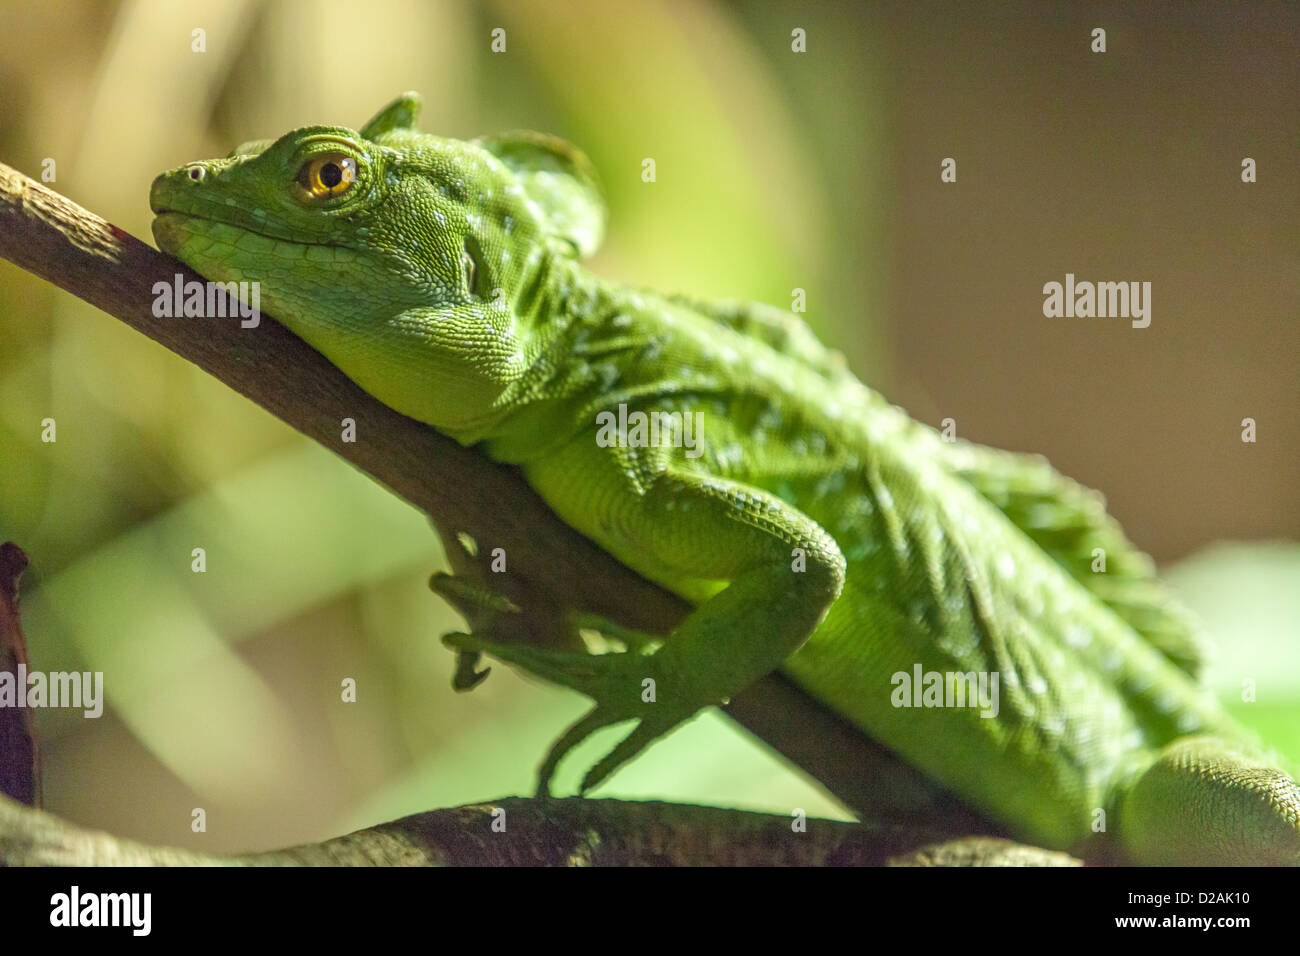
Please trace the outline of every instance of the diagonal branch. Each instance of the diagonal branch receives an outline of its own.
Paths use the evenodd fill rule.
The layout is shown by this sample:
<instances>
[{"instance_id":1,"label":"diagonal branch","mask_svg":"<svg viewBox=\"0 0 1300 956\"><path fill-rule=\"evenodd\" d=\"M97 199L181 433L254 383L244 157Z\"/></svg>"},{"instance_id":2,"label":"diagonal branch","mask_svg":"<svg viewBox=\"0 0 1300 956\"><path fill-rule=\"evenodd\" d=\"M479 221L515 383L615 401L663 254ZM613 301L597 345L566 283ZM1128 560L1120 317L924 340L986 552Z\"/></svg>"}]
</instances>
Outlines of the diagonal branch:
<instances>
[{"instance_id":1,"label":"diagonal branch","mask_svg":"<svg viewBox=\"0 0 1300 956\"><path fill-rule=\"evenodd\" d=\"M465 532L488 547L503 546L512 556L512 569L556 601L642 631L665 634L686 614L687 604L624 567L556 517L513 468L502 466L380 403L359 388L318 353L266 316L256 328L242 328L237 319L158 318L152 312L155 282L203 281L186 267L10 167L0 164L0 255L95 306L191 362L364 471L434 519L443 533ZM778 675L772 675L735 698L726 712L805 770L859 814L958 823L968 832L991 832L991 824ZM355 420L357 441L345 443L340 438L342 418Z\"/></svg>"}]
</instances>

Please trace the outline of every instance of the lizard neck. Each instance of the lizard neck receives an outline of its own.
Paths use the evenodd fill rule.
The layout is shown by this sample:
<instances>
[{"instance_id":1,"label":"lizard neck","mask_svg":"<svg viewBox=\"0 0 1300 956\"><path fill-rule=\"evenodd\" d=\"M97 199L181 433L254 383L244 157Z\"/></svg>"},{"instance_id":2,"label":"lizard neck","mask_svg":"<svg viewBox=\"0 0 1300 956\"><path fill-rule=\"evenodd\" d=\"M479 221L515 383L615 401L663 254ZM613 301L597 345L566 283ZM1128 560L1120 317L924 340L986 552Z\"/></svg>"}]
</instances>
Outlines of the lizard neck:
<instances>
[{"instance_id":1,"label":"lizard neck","mask_svg":"<svg viewBox=\"0 0 1300 956\"><path fill-rule=\"evenodd\" d=\"M518 465L572 439L587 423L584 411L595 398L615 388L638 362L637 354L652 338L633 319L640 300L634 292L613 281L592 274L570 257L560 254L543 265L544 272L521 290L515 311L520 337L525 344L528 370L504 391L491 419L472 434L454 436L466 443L482 442L487 455L497 460Z\"/></svg>"},{"instance_id":2,"label":"lizard neck","mask_svg":"<svg viewBox=\"0 0 1300 956\"><path fill-rule=\"evenodd\" d=\"M556 417L566 400L599 382L588 362L580 359L578 343L599 334L617 300L615 285L587 271L565 250L548 246L520 270L509 305L511 333L523 358L522 370L506 384L490 408L470 422L443 430L465 445L483 443L490 457L516 462L539 442L552 443L562 430Z\"/></svg>"}]
</instances>

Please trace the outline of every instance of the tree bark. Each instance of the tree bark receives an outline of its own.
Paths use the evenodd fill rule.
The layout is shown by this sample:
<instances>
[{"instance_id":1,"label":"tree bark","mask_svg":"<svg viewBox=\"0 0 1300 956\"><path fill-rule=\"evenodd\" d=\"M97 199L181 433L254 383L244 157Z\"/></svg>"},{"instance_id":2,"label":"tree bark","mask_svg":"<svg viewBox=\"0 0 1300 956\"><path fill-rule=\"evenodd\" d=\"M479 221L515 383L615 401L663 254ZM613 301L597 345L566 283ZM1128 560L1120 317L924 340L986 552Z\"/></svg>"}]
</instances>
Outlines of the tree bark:
<instances>
[{"instance_id":1,"label":"tree bark","mask_svg":"<svg viewBox=\"0 0 1300 956\"><path fill-rule=\"evenodd\" d=\"M674 804L579 798L558 799L505 797L496 801L426 812L318 843L268 852L224 857L171 848L153 847L85 829L0 797L0 865L29 866L679 866L847 865L1072 866L1080 863L1066 855L987 836L952 837L947 829L888 824L849 823L811 819L798 831L792 817Z\"/></svg>"}]
</instances>

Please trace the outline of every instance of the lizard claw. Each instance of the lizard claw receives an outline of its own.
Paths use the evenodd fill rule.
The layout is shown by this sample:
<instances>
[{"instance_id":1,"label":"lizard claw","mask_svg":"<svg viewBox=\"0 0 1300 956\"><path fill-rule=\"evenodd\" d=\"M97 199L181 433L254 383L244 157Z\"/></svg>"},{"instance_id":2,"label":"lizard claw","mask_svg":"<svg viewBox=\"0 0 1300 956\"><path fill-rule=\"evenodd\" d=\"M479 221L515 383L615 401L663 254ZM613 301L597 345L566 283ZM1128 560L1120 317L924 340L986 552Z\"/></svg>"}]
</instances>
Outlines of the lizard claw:
<instances>
[{"instance_id":1,"label":"lizard claw","mask_svg":"<svg viewBox=\"0 0 1300 956\"><path fill-rule=\"evenodd\" d=\"M463 639L473 642L473 636L460 632L445 634L442 639L444 645L456 652L456 663L451 685L457 691L467 691L473 689L491 673L490 666L479 670L478 666L482 658L482 652L472 647L461 648L457 646Z\"/></svg>"}]
</instances>

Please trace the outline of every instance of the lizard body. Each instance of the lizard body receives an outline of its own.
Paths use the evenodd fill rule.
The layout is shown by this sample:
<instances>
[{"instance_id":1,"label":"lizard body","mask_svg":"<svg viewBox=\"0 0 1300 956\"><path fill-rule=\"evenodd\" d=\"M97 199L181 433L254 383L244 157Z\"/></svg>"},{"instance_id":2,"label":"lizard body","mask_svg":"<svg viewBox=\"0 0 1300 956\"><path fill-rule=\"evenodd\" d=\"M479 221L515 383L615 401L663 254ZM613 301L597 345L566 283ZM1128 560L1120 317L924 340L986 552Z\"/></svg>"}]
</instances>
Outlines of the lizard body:
<instances>
[{"instance_id":1,"label":"lizard body","mask_svg":"<svg viewBox=\"0 0 1300 956\"><path fill-rule=\"evenodd\" d=\"M598 727L636 719L636 728L586 775L584 791L678 724L780 667L811 695L1025 838L1081 853L1112 836L1094 832L1105 819L1136 862L1300 862L1300 788L1262 754L1196 679L1198 640L1194 626L1170 601L1146 556L1129 544L1096 495L1054 472L1042 459L944 440L864 385L793 314L746 302L708 302L620 285L589 273L578 260L599 244L605 212L590 163L569 144L530 132L464 142L415 132L418 98L407 93L362 128L308 127L160 175L151 194L158 244L213 281L258 281L268 310L380 401L514 466L564 520L638 572L690 600L696 608L671 635L604 655L518 645L490 631L446 638L463 656L484 652L590 696L596 707L557 741L540 769L542 790L565 753ZM932 674L997 679L992 699L940 707L906 679ZM662 423L657 440L648 438L637 412ZM1108 573L1092 573L1095 548L1107 552Z\"/></svg>"}]
</instances>

